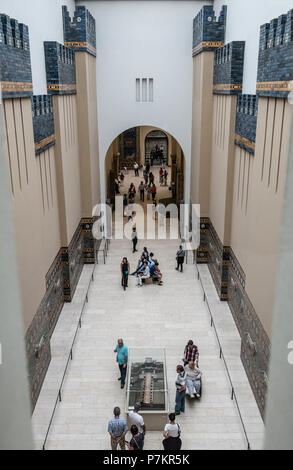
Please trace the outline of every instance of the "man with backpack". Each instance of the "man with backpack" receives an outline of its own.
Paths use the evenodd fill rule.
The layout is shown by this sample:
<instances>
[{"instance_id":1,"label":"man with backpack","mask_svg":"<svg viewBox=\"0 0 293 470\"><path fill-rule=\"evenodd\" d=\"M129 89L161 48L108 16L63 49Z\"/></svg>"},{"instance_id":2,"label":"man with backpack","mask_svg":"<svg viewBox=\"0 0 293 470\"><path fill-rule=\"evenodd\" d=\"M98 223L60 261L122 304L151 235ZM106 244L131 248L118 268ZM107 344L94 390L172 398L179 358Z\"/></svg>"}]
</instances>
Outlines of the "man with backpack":
<instances>
[{"instance_id":1,"label":"man with backpack","mask_svg":"<svg viewBox=\"0 0 293 470\"><path fill-rule=\"evenodd\" d=\"M175 269L179 271L179 267L180 267L180 271L183 272L183 267L185 255L185 251L183 249L181 244L177 252L176 257L177 263L177 267Z\"/></svg>"}]
</instances>

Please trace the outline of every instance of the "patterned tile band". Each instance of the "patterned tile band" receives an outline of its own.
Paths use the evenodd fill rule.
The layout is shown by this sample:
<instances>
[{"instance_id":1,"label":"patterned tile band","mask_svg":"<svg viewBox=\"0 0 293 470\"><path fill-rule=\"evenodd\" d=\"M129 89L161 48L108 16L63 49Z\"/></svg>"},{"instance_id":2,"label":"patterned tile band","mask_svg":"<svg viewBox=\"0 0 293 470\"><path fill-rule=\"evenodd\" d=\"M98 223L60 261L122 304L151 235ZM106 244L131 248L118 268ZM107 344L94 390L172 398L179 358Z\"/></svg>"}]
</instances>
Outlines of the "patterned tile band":
<instances>
[{"instance_id":1,"label":"patterned tile band","mask_svg":"<svg viewBox=\"0 0 293 470\"><path fill-rule=\"evenodd\" d=\"M44 139L39 142L35 143L35 150L37 151L47 146L51 143L55 142L55 134L52 134L52 135Z\"/></svg>"},{"instance_id":2,"label":"patterned tile band","mask_svg":"<svg viewBox=\"0 0 293 470\"><path fill-rule=\"evenodd\" d=\"M242 83L238 83L240 84L218 84L214 85L213 89L216 91L227 91L242 90Z\"/></svg>"},{"instance_id":3,"label":"patterned tile band","mask_svg":"<svg viewBox=\"0 0 293 470\"><path fill-rule=\"evenodd\" d=\"M13 82L1 81L1 88L3 93L14 92L24 92L22 91L32 92L33 88L33 87L32 83L28 82Z\"/></svg>"},{"instance_id":4,"label":"patterned tile band","mask_svg":"<svg viewBox=\"0 0 293 470\"><path fill-rule=\"evenodd\" d=\"M67 47L72 48L79 50L82 49L91 51L94 55L96 53L96 49L87 42L66 42L63 44Z\"/></svg>"},{"instance_id":5,"label":"patterned tile band","mask_svg":"<svg viewBox=\"0 0 293 470\"><path fill-rule=\"evenodd\" d=\"M54 84L48 83L47 86L48 91L76 91L76 84Z\"/></svg>"},{"instance_id":6,"label":"patterned tile band","mask_svg":"<svg viewBox=\"0 0 293 470\"><path fill-rule=\"evenodd\" d=\"M235 134L235 141L237 141L243 144L253 150L255 150L255 143L239 135Z\"/></svg>"},{"instance_id":7,"label":"patterned tile band","mask_svg":"<svg viewBox=\"0 0 293 470\"><path fill-rule=\"evenodd\" d=\"M265 82L257 82L257 90L260 91L280 91L289 92L293 91L293 80L289 81L285 81Z\"/></svg>"},{"instance_id":8,"label":"patterned tile band","mask_svg":"<svg viewBox=\"0 0 293 470\"><path fill-rule=\"evenodd\" d=\"M194 47L192 51L194 55L195 54L202 49L209 48L216 48L221 47L225 44L224 43L223 41L214 41L208 42L206 41L199 44L195 47Z\"/></svg>"}]
</instances>

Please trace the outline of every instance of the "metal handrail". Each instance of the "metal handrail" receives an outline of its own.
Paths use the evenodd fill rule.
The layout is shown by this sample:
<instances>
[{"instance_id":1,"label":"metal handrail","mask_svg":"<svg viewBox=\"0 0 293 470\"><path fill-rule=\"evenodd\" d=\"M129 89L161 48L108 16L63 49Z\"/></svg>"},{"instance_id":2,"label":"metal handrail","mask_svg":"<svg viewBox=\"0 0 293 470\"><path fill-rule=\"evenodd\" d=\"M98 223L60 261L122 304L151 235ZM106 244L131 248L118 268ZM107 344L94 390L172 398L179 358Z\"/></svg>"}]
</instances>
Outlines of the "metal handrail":
<instances>
[{"instance_id":1,"label":"metal handrail","mask_svg":"<svg viewBox=\"0 0 293 470\"><path fill-rule=\"evenodd\" d=\"M208 309L211 319L211 327L213 327L220 350L220 359L223 359L224 364L230 384L231 388L231 399L235 401L239 416L242 426L246 441L247 441L247 450L250 450L251 448L247 433L245 426L240 409L237 398L235 390L229 371L223 351L221 343L218 334L210 307L207 297L199 271L197 265L195 264L197 272L197 277L200 282L203 293L203 299Z\"/></svg>"},{"instance_id":2,"label":"metal handrail","mask_svg":"<svg viewBox=\"0 0 293 470\"><path fill-rule=\"evenodd\" d=\"M73 348L78 332L81 327L81 321L85 306L88 301L88 297L89 291L91 284L94 280L94 275L97 263L95 262L94 266L89 283L87 289L84 301L82 307L78 322L73 339L70 350L69 355L67 359L64 371L56 399L51 417L43 443L42 450L46 450L45 448L48 437L53 420L56 408L58 403L62 401L62 392L61 394L63 383L65 378L69 363L73 358ZM108 251L109 245L107 239L106 240L105 245ZM104 260L105 258L105 251L104 253Z\"/></svg>"}]
</instances>

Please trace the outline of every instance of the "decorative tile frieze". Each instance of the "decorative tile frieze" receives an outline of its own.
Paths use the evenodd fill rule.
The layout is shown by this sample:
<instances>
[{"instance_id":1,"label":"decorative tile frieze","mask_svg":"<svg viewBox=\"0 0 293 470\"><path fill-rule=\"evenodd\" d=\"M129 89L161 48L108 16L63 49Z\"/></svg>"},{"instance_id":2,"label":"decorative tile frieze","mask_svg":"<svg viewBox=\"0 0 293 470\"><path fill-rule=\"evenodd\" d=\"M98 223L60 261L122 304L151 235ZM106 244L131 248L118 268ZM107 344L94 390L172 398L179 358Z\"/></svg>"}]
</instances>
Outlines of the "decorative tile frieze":
<instances>
[{"instance_id":1,"label":"decorative tile frieze","mask_svg":"<svg viewBox=\"0 0 293 470\"><path fill-rule=\"evenodd\" d=\"M264 417L266 392L267 390L267 384L265 378L268 374L269 361L270 357L270 341L245 290L245 274L238 261L233 250L230 249L229 285L228 290L228 303L241 337L241 358L262 416Z\"/></svg>"},{"instance_id":2,"label":"decorative tile frieze","mask_svg":"<svg viewBox=\"0 0 293 470\"><path fill-rule=\"evenodd\" d=\"M2 93L2 98L6 99L11 98L18 98L31 96L33 92L30 54L29 37L28 27L4 14L0 14L0 85Z\"/></svg>"},{"instance_id":3,"label":"decorative tile frieze","mask_svg":"<svg viewBox=\"0 0 293 470\"><path fill-rule=\"evenodd\" d=\"M224 46L219 48L215 51L214 74L214 94L240 94L242 91L243 73L244 61L245 41L234 41Z\"/></svg>"},{"instance_id":4,"label":"decorative tile frieze","mask_svg":"<svg viewBox=\"0 0 293 470\"><path fill-rule=\"evenodd\" d=\"M32 409L34 409L45 375L51 359L50 346L50 339L64 303L63 288L63 280L61 258L61 253L59 252L55 259L46 276L46 292L36 313L26 333L25 338L29 380L30 386Z\"/></svg>"},{"instance_id":5,"label":"decorative tile frieze","mask_svg":"<svg viewBox=\"0 0 293 470\"><path fill-rule=\"evenodd\" d=\"M51 146L55 144L54 123L52 96L48 95L34 95L32 98L32 106L33 126L35 147L35 151L36 155L37 155Z\"/></svg>"},{"instance_id":6,"label":"decorative tile frieze","mask_svg":"<svg viewBox=\"0 0 293 470\"><path fill-rule=\"evenodd\" d=\"M195 56L204 51L214 51L215 49L224 45L227 11L227 6L223 6L219 18L216 18L213 6L209 5L202 8L202 9L194 19L193 24L193 46L192 55Z\"/></svg>"},{"instance_id":7,"label":"decorative tile frieze","mask_svg":"<svg viewBox=\"0 0 293 470\"><path fill-rule=\"evenodd\" d=\"M77 5L75 11L72 21L66 5L62 7L63 19L64 41L65 46L73 49L76 51L86 51L95 56L96 56L96 26L94 18L86 7Z\"/></svg>"},{"instance_id":8,"label":"decorative tile frieze","mask_svg":"<svg viewBox=\"0 0 293 470\"><path fill-rule=\"evenodd\" d=\"M255 152L256 132L257 124L258 99L256 95L238 95L237 106L236 120L235 131L235 144L248 151L249 153L254 154Z\"/></svg>"},{"instance_id":9,"label":"decorative tile frieze","mask_svg":"<svg viewBox=\"0 0 293 470\"><path fill-rule=\"evenodd\" d=\"M72 94L76 93L76 78L75 61L74 50L71 49L56 42L50 41L52 42L44 42L47 85L48 94Z\"/></svg>"},{"instance_id":10,"label":"decorative tile frieze","mask_svg":"<svg viewBox=\"0 0 293 470\"><path fill-rule=\"evenodd\" d=\"M287 98L289 93L293 91L293 9L286 14L274 19L269 23L262 25L260 29L260 35L257 82L257 94L261 96L281 98Z\"/></svg>"}]
</instances>

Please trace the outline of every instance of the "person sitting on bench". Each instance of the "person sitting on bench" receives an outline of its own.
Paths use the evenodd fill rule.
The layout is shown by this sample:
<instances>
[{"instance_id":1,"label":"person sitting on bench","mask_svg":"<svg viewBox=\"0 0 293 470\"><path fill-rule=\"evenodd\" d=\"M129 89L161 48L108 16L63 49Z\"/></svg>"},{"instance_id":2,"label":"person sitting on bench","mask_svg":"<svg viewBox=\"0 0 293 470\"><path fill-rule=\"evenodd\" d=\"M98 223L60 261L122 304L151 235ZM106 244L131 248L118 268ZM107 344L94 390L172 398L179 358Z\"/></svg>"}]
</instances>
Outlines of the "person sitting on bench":
<instances>
[{"instance_id":1,"label":"person sitting on bench","mask_svg":"<svg viewBox=\"0 0 293 470\"><path fill-rule=\"evenodd\" d=\"M139 271L143 268L144 264L144 261L147 259L143 256L145 255L142 255L138 262L137 267L137 269L132 273L129 275L137 275Z\"/></svg>"},{"instance_id":2,"label":"person sitting on bench","mask_svg":"<svg viewBox=\"0 0 293 470\"><path fill-rule=\"evenodd\" d=\"M154 272L152 276L153 280L157 280L158 281L158 285L163 285L162 278L162 274L159 268L159 263L156 261L155 260Z\"/></svg>"},{"instance_id":3,"label":"person sitting on bench","mask_svg":"<svg viewBox=\"0 0 293 470\"><path fill-rule=\"evenodd\" d=\"M194 361L190 361L185 367L186 377L186 384L188 392L191 398L195 397L200 398L201 382L202 373L201 372L195 365Z\"/></svg>"},{"instance_id":4,"label":"person sitting on bench","mask_svg":"<svg viewBox=\"0 0 293 470\"><path fill-rule=\"evenodd\" d=\"M142 279L145 279L150 278L150 270L148 264L148 263L145 259L144 264L144 265L138 273L137 276L137 287L141 287L142 285Z\"/></svg>"}]
</instances>

